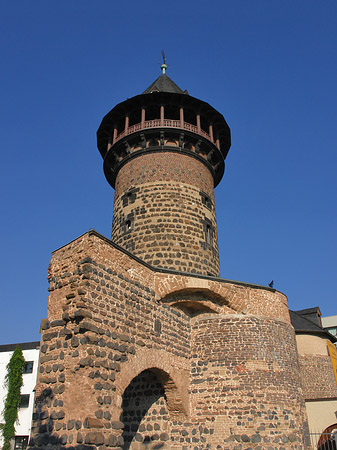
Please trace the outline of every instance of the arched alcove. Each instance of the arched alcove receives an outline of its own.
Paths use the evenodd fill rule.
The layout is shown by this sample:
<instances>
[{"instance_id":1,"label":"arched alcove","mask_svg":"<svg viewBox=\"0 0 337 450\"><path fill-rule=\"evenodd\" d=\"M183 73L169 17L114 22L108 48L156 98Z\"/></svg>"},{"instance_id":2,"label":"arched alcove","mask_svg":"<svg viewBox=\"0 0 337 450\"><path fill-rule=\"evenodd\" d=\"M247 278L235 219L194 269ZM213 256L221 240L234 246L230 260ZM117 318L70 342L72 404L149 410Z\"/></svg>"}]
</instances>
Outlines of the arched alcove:
<instances>
[{"instance_id":1,"label":"arched alcove","mask_svg":"<svg viewBox=\"0 0 337 450\"><path fill-rule=\"evenodd\" d=\"M176 308L184 312L191 317L195 317L201 314L217 314L219 313L212 303L206 300L202 299L179 299L181 300L174 301L169 305Z\"/></svg>"},{"instance_id":2,"label":"arched alcove","mask_svg":"<svg viewBox=\"0 0 337 450\"><path fill-rule=\"evenodd\" d=\"M179 289L164 296L161 300L164 303L181 310L191 317L197 316L201 314L223 314L225 309L229 309L224 298L207 289L200 289L186 288L184 289Z\"/></svg>"},{"instance_id":3,"label":"arched alcove","mask_svg":"<svg viewBox=\"0 0 337 450\"><path fill-rule=\"evenodd\" d=\"M171 433L171 420L166 391L168 391L168 396L170 396L170 381L168 375L157 369L148 369L143 371L132 380L125 390L122 397L122 410L120 419L124 426L123 433L123 439L124 441L123 450L157 449L166 450L170 449Z\"/></svg>"},{"instance_id":4,"label":"arched alcove","mask_svg":"<svg viewBox=\"0 0 337 450\"><path fill-rule=\"evenodd\" d=\"M142 373L146 371L151 371L163 386L168 406L170 417L176 420L187 420L189 408L188 391L187 389L189 377L189 370L185 366L185 359L164 351L157 351L153 349L143 349L130 357L128 361L122 365L121 371L116 374L115 382L117 393L116 407L114 410L113 420L119 420L122 410L123 395L134 379Z\"/></svg>"}]
</instances>

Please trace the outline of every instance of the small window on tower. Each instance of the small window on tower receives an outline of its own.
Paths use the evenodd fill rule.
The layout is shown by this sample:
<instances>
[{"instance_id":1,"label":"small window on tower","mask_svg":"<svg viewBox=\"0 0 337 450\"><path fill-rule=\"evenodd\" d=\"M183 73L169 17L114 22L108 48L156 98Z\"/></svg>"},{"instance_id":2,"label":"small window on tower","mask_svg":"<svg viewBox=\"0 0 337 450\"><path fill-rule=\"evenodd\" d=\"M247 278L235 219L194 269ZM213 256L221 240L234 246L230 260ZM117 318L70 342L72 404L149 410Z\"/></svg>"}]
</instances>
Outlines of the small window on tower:
<instances>
[{"instance_id":1,"label":"small window on tower","mask_svg":"<svg viewBox=\"0 0 337 450\"><path fill-rule=\"evenodd\" d=\"M161 321L159 319L155 319L154 322L154 331L159 334L161 333Z\"/></svg>"},{"instance_id":2,"label":"small window on tower","mask_svg":"<svg viewBox=\"0 0 337 450\"><path fill-rule=\"evenodd\" d=\"M132 231L134 227L134 221L133 217L128 217L125 221L123 225L123 229L124 233L127 233Z\"/></svg>"},{"instance_id":3,"label":"small window on tower","mask_svg":"<svg viewBox=\"0 0 337 450\"><path fill-rule=\"evenodd\" d=\"M213 241L214 229L210 220L206 218L205 218L203 222L203 226L205 235L205 243L208 248L212 246L213 246Z\"/></svg>"},{"instance_id":4,"label":"small window on tower","mask_svg":"<svg viewBox=\"0 0 337 450\"><path fill-rule=\"evenodd\" d=\"M133 189L131 189L122 196L123 207L125 207L135 202L136 196L136 191Z\"/></svg>"},{"instance_id":5,"label":"small window on tower","mask_svg":"<svg viewBox=\"0 0 337 450\"><path fill-rule=\"evenodd\" d=\"M200 192L201 200L202 200L202 204L208 208L208 209L212 210L213 204L211 199L208 195L203 192Z\"/></svg>"},{"instance_id":6,"label":"small window on tower","mask_svg":"<svg viewBox=\"0 0 337 450\"><path fill-rule=\"evenodd\" d=\"M210 245L212 244L212 233L211 226L208 224L206 224L206 231L205 229L206 235L206 243Z\"/></svg>"}]
</instances>

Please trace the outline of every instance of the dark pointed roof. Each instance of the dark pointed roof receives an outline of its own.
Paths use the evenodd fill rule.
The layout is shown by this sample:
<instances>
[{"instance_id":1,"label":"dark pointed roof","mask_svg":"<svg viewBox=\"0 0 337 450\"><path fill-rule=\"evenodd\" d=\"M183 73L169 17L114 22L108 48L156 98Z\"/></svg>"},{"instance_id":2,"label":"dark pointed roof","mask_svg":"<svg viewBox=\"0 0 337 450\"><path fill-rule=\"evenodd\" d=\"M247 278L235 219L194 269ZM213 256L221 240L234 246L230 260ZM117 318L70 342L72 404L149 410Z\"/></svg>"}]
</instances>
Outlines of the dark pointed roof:
<instances>
[{"instance_id":1,"label":"dark pointed roof","mask_svg":"<svg viewBox=\"0 0 337 450\"><path fill-rule=\"evenodd\" d=\"M305 310L295 311L289 310L290 315L291 323L295 330L295 334L305 334L320 335L326 338L331 340L331 341L336 343L337 339L333 336L326 330L313 321L308 318L306 312L319 308L312 308L309 310Z\"/></svg>"},{"instance_id":2,"label":"dark pointed roof","mask_svg":"<svg viewBox=\"0 0 337 450\"><path fill-rule=\"evenodd\" d=\"M130 112L156 104L164 105L168 104L189 109L208 118L209 122L213 124L213 132L218 136L220 147L220 151L224 161L228 153L231 143L230 130L223 116L209 104L203 101L189 95L187 91L184 91L169 78L164 71L168 67L163 63L161 67L163 72L143 93L122 102L115 106L109 113L105 115L97 132L97 145L103 159L107 156L107 145L112 142L112 130L117 129L122 120L124 120L126 114L130 114ZM217 173L217 177L215 182L215 186L220 182L224 168L223 163Z\"/></svg>"},{"instance_id":3,"label":"dark pointed roof","mask_svg":"<svg viewBox=\"0 0 337 450\"><path fill-rule=\"evenodd\" d=\"M149 94L155 92L166 92L173 93L184 94L184 91L177 86L165 73L163 73L142 93L145 94Z\"/></svg>"}]
</instances>

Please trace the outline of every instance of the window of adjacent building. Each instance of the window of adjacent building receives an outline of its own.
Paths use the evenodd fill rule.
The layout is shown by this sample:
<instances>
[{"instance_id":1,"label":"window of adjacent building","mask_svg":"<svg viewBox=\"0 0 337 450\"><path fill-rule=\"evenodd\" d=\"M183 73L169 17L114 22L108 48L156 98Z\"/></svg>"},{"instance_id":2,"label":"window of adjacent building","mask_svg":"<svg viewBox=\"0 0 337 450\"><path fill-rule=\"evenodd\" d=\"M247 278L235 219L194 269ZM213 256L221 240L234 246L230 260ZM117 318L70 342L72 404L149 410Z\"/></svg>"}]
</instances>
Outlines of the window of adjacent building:
<instances>
[{"instance_id":1,"label":"window of adjacent building","mask_svg":"<svg viewBox=\"0 0 337 450\"><path fill-rule=\"evenodd\" d=\"M28 445L28 436L15 436L14 450L26 450L26 449Z\"/></svg>"},{"instance_id":2,"label":"window of adjacent building","mask_svg":"<svg viewBox=\"0 0 337 450\"><path fill-rule=\"evenodd\" d=\"M337 327L327 327L326 329L331 335L332 333L332 335L337 337Z\"/></svg>"},{"instance_id":3,"label":"window of adjacent building","mask_svg":"<svg viewBox=\"0 0 337 450\"><path fill-rule=\"evenodd\" d=\"M25 408L29 406L29 401L30 395L28 394L24 394L20 395L20 408Z\"/></svg>"},{"instance_id":4,"label":"window of adjacent building","mask_svg":"<svg viewBox=\"0 0 337 450\"><path fill-rule=\"evenodd\" d=\"M29 361L25 362L25 363L23 367L23 374L29 374L33 372L33 363L34 365L33 361Z\"/></svg>"}]
</instances>

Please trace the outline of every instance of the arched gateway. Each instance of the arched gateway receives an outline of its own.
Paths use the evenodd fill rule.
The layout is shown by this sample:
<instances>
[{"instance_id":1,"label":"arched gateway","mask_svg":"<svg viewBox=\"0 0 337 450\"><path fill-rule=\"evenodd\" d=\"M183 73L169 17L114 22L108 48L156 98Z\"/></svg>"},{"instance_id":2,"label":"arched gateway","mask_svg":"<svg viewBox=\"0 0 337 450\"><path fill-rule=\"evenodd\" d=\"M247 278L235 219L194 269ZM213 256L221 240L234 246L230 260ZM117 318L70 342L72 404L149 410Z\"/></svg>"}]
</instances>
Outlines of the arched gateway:
<instances>
[{"instance_id":1,"label":"arched gateway","mask_svg":"<svg viewBox=\"0 0 337 450\"><path fill-rule=\"evenodd\" d=\"M124 450L137 450L142 448L151 449L169 449L171 438L171 419L164 387L163 383L159 379L168 375L155 369L144 371L134 378L126 389L123 395L121 421L124 426L123 432Z\"/></svg>"}]
</instances>

